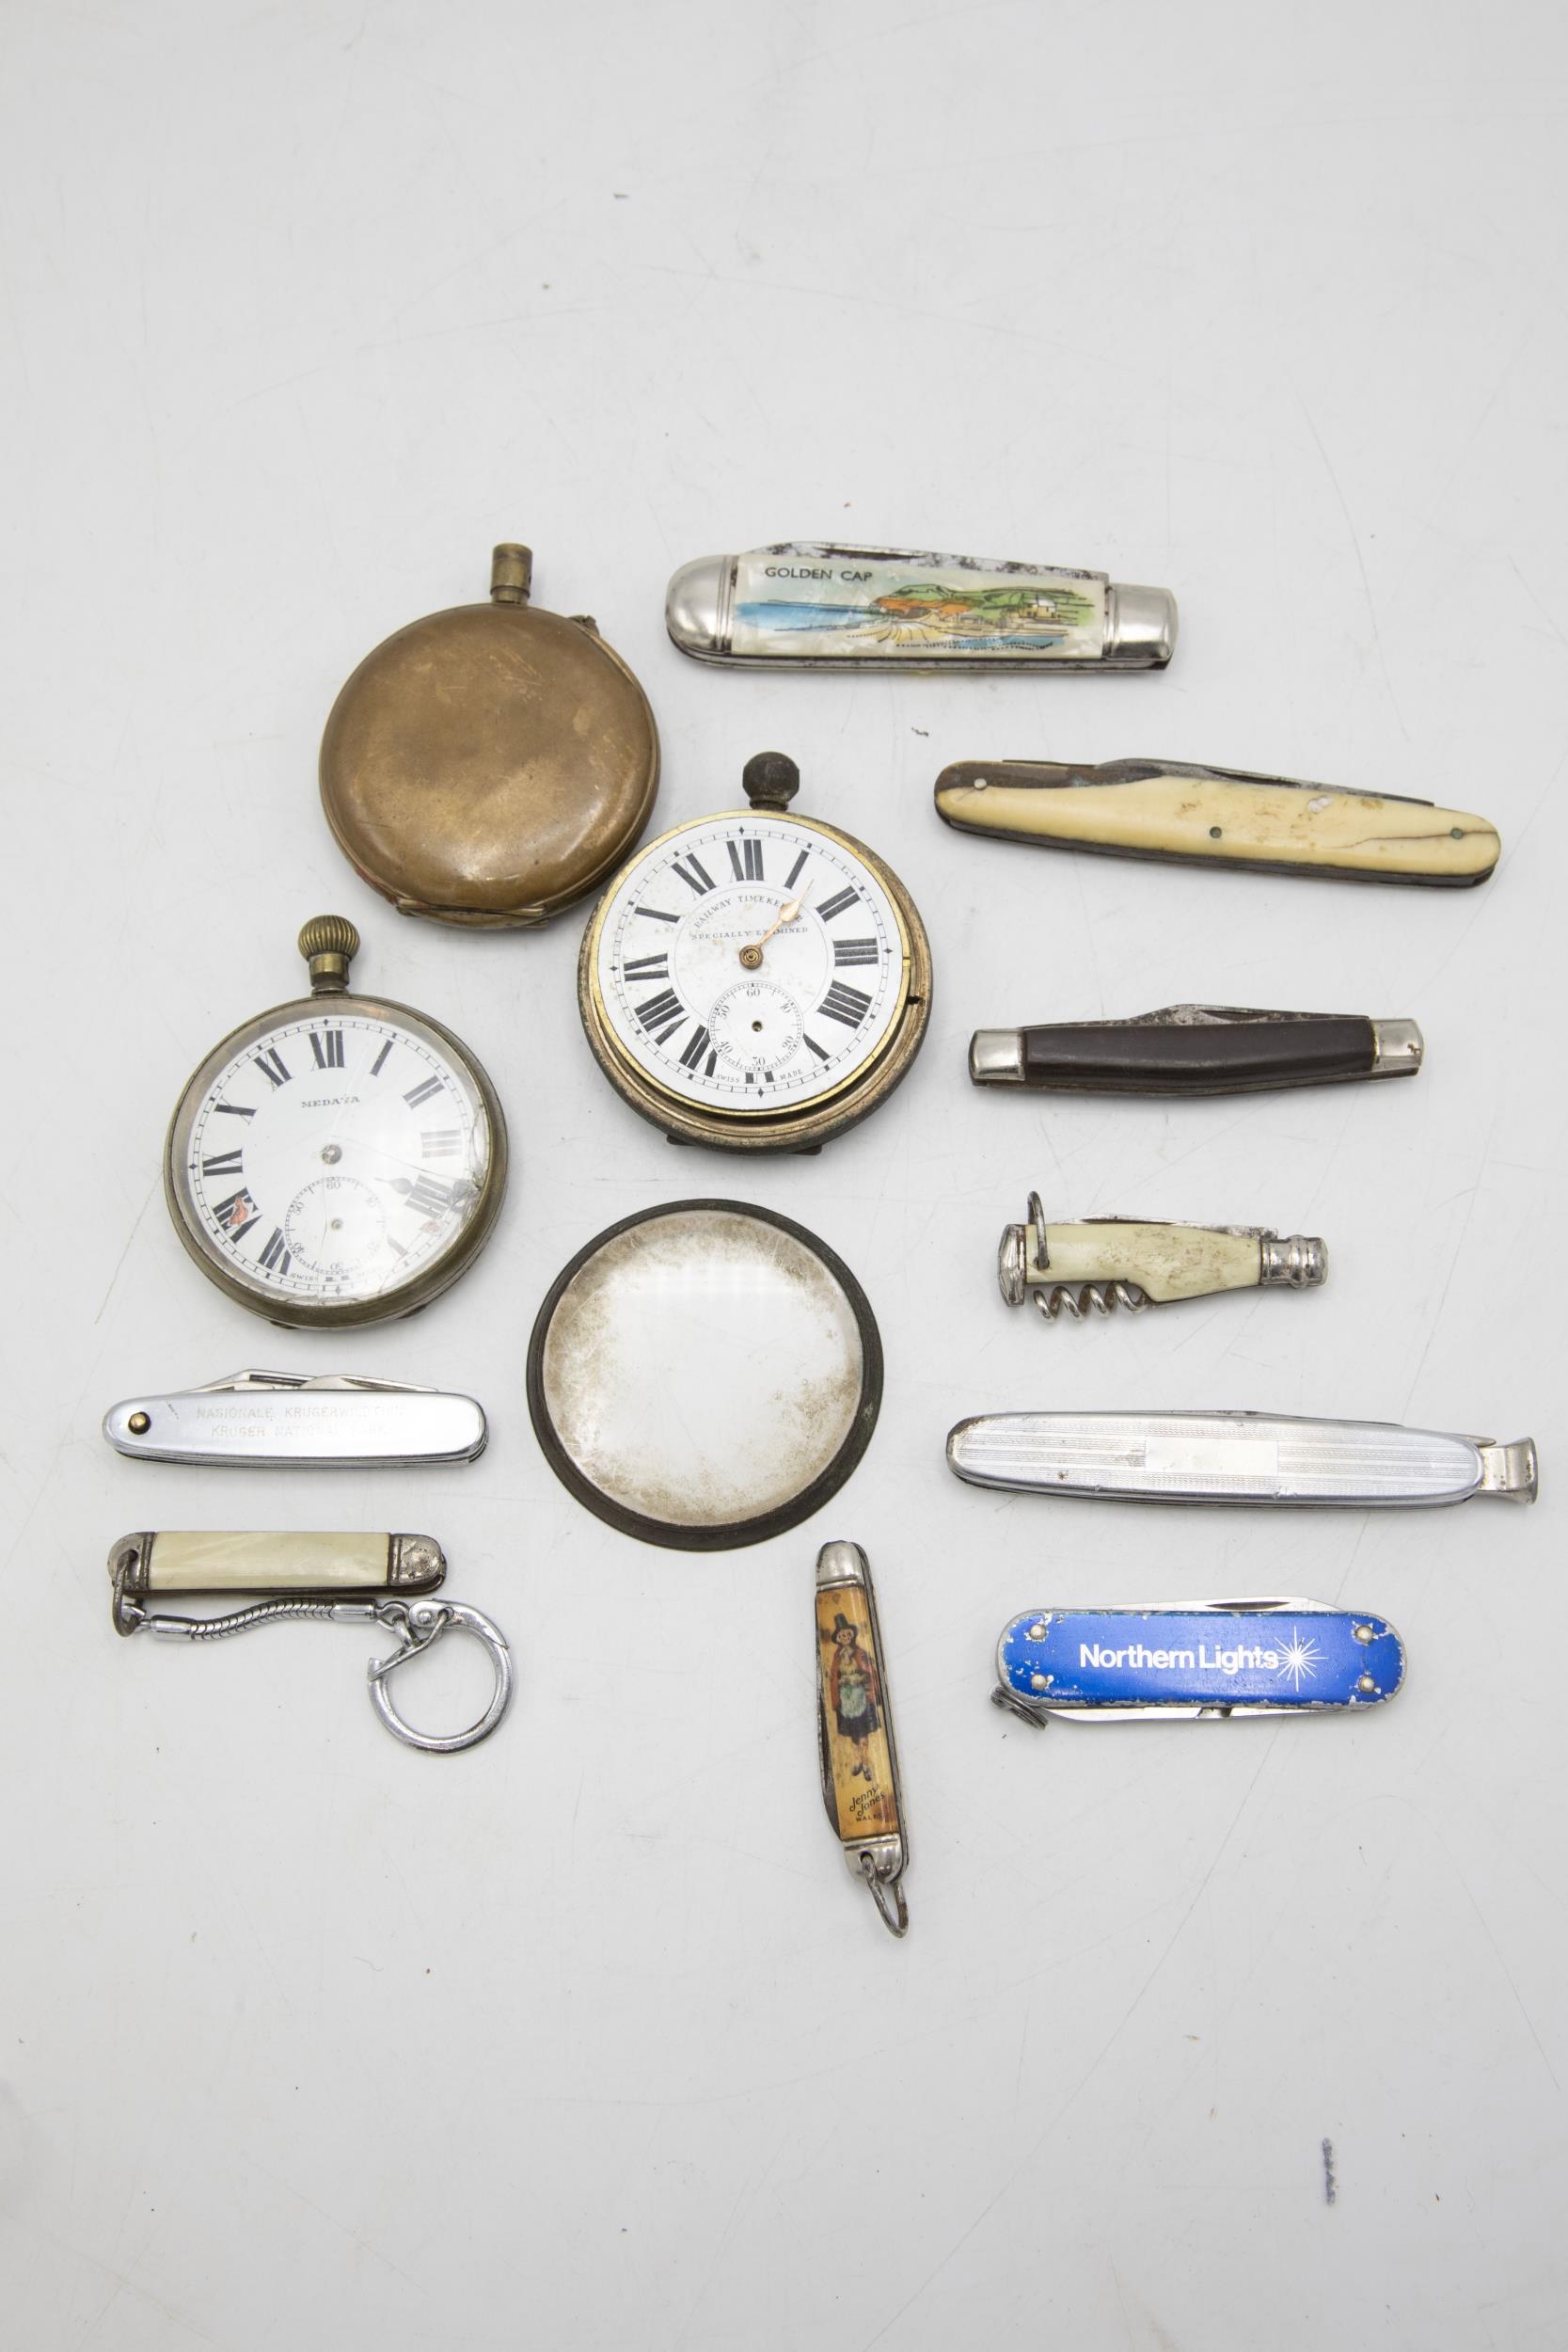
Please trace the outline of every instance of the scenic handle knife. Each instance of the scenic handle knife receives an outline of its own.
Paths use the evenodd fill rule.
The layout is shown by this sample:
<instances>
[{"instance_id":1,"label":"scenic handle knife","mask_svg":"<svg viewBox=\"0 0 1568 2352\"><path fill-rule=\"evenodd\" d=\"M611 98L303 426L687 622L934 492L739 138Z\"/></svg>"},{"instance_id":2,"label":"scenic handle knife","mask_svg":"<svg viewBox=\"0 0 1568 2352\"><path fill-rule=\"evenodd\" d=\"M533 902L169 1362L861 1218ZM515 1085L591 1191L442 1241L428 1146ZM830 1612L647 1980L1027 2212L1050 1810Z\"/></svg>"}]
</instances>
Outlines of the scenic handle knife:
<instances>
[{"instance_id":1,"label":"scenic handle knife","mask_svg":"<svg viewBox=\"0 0 1568 2352\"><path fill-rule=\"evenodd\" d=\"M118 1451L133 1458L177 1464L240 1467L404 1467L470 1462L483 1450L488 1432L481 1405L466 1395L356 1375L295 1375L249 1370L192 1390L143 1394L118 1402L104 1417L103 1433Z\"/></svg>"},{"instance_id":2,"label":"scenic handle knife","mask_svg":"<svg viewBox=\"0 0 1568 2352\"><path fill-rule=\"evenodd\" d=\"M1207 1227L1112 1217L1048 1225L1038 1192L1030 1194L1026 1221L1005 1227L998 1253L998 1279L1003 1298L1013 1307L1032 1299L1047 1322L1054 1322L1063 1314L1076 1322L1092 1313L1106 1317L1117 1307L1132 1312L1156 1305L1225 1292L1271 1287L1299 1289L1323 1285L1328 1276L1327 1249L1322 1239L1250 1227Z\"/></svg>"},{"instance_id":3,"label":"scenic handle knife","mask_svg":"<svg viewBox=\"0 0 1568 2352\"><path fill-rule=\"evenodd\" d=\"M1483 818L1412 798L1368 794L1275 776L1157 759L1125 759L1090 766L1032 761L960 762L943 769L934 787L937 814L957 829L1040 846L1299 875L1454 886L1478 884L1493 872L1500 853L1500 836Z\"/></svg>"},{"instance_id":4,"label":"scenic handle knife","mask_svg":"<svg viewBox=\"0 0 1568 2352\"><path fill-rule=\"evenodd\" d=\"M1039 1728L1053 1718L1084 1722L1216 1719L1359 1710L1384 1704L1400 1690L1405 1668L1404 1649L1395 1629L1379 1616L1298 1597L1184 1603L1037 1610L1009 1621L999 1637L993 1702Z\"/></svg>"},{"instance_id":5,"label":"scenic handle knife","mask_svg":"<svg viewBox=\"0 0 1568 2352\"><path fill-rule=\"evenodd\" d=\"M1415 1074L1423 1058L1424 1041L1415 1021L1184 1004L1131 1018L975 1031L970 1044L970 1076L975 1085L1006 1085L1045 1090L1166 1096L1224 1094Z\"/></svg>"},{"instance_id":6,"label":"scenic handle knife","mask_svg":"<svg viewBox=\"0 0 1568 2352\"><path fill-rule=\"evenodd\" d=\"M877 1607L866 1553L855 1543L839 1540L822 1546L816 1566L815 1598L819 1766L824 1804L851 1876L868 1888L883 1923L895 1937L908 1931L908 1911L901 1882L910 1857L903 1820L896 1749L887 1694Z\"/></svg>"},{"instance_id":7,"label":"scenic handle knife","mask_svg":"<svg viewBox=\"0 0 1568 2352\"><path fill-rule=\"evenodd\" d=\"M1455 1504L1481 1494L1534 1502L1539 1485L1536 1448L1529 1438L1507 1443L1393 1424L1218 1410L1144 1413L1091 1412L1012 1412L974 1417L957 1423L946 1441L949 1466L959 1478L979 1486L1093 1499L1174 1502L1249 1503L1366 1508Z\"/></svg>"},{"instance_id":8,"label":"scenic handle knife","mask_svg":"<svg viewBox=\"0 0 1568 2352\"><path fill-rule=\"evenodd\" d=\"M668 583L667 631L679 650L705 662L752 667L821 667L858 670L1024 668L1083 670L1164 667L1171 659L1177 632L1176 600L1166 589L1115 583L1101 573L1068 567L832 543L784 542L740 553L703 558L683 566Z\"/></svg>"}]
</instances>

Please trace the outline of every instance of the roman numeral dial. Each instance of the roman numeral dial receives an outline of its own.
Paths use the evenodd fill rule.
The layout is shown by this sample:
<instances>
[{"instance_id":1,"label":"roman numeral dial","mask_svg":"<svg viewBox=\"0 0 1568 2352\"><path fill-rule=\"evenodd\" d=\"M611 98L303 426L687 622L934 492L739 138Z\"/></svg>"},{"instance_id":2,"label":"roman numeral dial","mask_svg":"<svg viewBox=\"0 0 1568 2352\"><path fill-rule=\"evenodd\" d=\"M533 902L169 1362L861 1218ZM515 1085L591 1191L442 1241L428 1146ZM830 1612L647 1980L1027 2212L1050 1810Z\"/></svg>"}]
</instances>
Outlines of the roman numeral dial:
<instances>
[{"instance_id":1,"label":"roman numeral dial","mask_svg":"<svg viewBox=\"0 0 1568 2352\"><path fill-rule=\"evenodd\" d=\"M583 961L584 1017L609 1075L656 1120L660 1098L735 1122L784 1119L858 1085L900 1031L911 997L910 918L903 894L880 867L838 833L769 805L696 821L651 844L624 868L591 926Z\"/></svg>"},{"instance_id":2,"label":"roman numeral dial","mask_svg":"<svg viewBox=\"0 0 1568 2352\"><path fill-rule=\"evenodd\" d=\"M234 1032L195 1073L176 1112L167 1145L165 1180L176 1223L193 1257L234 1297L282 1323L371 1321L433 1295L468 1260L488 1229L504 1178L504 1136L487 1081L453 1040L420 1016L336 991L281 1008ZM348 926L329 930L327 953Z\"/></svg>"}]
</instances>

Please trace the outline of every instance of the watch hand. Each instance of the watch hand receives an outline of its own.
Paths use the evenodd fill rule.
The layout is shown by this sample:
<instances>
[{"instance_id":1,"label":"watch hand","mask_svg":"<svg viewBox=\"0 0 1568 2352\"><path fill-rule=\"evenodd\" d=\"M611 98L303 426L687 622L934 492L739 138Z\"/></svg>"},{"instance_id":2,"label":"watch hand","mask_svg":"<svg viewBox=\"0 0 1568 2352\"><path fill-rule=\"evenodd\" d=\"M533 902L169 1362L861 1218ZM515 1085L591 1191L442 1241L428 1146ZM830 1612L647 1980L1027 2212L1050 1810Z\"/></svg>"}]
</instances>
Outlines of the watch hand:
<instances>
[{"instance_id":1,"label":"watch hand","mask_svg":"<svg viewBox=\"0 0 1568 2352\"><path fill-rule=\"evenodd\" d=\"M815 883L808 883L805 889L781 908L773 922L758 940L740 950L740 960L751 968L755 968L755 962L760 961L762 948L779 930L798 918Z\"/></svg>"}]
</instances>

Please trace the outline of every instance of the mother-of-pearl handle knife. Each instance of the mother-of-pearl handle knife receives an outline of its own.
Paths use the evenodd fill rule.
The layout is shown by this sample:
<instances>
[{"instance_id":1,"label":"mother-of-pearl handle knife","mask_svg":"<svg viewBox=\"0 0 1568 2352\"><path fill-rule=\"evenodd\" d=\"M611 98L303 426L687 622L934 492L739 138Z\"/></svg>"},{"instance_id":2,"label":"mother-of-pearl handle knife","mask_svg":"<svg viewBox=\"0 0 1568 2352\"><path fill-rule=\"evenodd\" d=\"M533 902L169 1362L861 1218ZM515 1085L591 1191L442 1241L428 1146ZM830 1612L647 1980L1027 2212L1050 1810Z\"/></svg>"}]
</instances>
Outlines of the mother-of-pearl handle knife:
<instances>
[{"instance_id":1,"label":"mother-of-pearl handle knife","mask_svg":"<svg viewBox=\"0 0 1568 2352\"><path fill-rule=\"evenodd\" d=\"M1011 1620L999 1637L993 1701L1039 1728L1053 1718L1075 1721L1192 1720L1359 1710L1387 1702L1402 1683L1405 1661L1401 1639L1386 1619L1305 1598L1275 1597L1188 1603L1040 1609Z\"/></svg>"},{"instance_id":2,"label":"mother-of-pearl handle knife","mask_svg":"<svg viewBox=\"0 0 1568 2352\"><path fill-rule=\"evenodd\" d=\"M142 1531L120 1537L110 1549L107 1565L116 1595L117 1621L121 1631L131 1629L119 1620L119 1601L161 1595L242 1593L269 1597L431 1592L443 1583L448 1566L441 1545L430 1535L393 1533L240 1531Z\"/></svg>"},{"instance_id":3,"label":"mother-of-pearl handle knife","mask_svg":"<svg viewBox=\"0 0 1568 2352\"><path fill-rule=\"evenodd\" d=\"M1184 1004L1129 1018L974 1031L968 1062L973 1083L1058 1091L1167 1096L1223 1094L1416 1074L1424 1056L1422 1034L1413 1020Z\"/></svg>"},{"instance_id":4,"label":"mother-of-pearl handle knife","mask_svg":"<svg viewBox=\"0 0 1568 2352\"><path fill-rule=\"evenodd\" d=\"M998 1253L998 1279L1003 1298L1017 1307L1031 1297L1049 1323L1064 1314L1078 1322L1091 1312L1108 1316L1117 1306L1133 1311L1154 1305L1257 1287L1318 1287L1327 1279L1327 1249L1321 1237L1285 1236L1257 1227L1208 1227L1113 1217L1048 1225L1038 1193L1030 1194L1026 1222L1005 1227Z\"/></svg>"},{"instance_id":5,"label":"mother-of-pearl handle knife","mask_svg":"<svg viewBox=\"0 0 1568 2352\"><path fill-rule=\"evenodd\" d=\"M1086 1498L1153 1502L1291 1504L1368 1508L1459 1503L1475 1495L1499 1495L1533 1502L1538 1487L1537 1450L1529 1438L1507 1443L1382 1423L1219 1410L1158 1412L1012 1412L974 1417L957 1423L946 1441L949 1466L959 1478L980 1486Z\"/></svg>"},{"instance_id":6,"label":"mother-of-pearl handle knife","mask_svg":"<svg viewBox=\"0 0 1568 2352\"><path fill-rule=\"evenodd\" d=\"M1363 793L1280 777L1158 759L1125 759L1090 766L1017 760L955 763L940 773L934 789L937 813L954 828L1042 846L1301 875L1456 886L1477 884L1490 876L1501 852L1498 834L1485 819L1414 798Z\"/></svg>"}]
</instances>

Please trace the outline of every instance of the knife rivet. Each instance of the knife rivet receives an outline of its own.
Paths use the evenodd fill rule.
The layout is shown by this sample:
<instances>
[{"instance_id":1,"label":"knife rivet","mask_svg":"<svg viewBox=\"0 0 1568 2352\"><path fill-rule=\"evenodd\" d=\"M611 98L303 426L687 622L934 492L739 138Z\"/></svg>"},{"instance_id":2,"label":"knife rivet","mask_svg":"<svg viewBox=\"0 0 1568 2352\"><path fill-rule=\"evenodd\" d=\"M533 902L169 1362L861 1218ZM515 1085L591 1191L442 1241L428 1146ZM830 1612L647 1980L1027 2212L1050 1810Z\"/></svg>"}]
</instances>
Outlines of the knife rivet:
<instances>
[{"instance_id":1,"label":"knife rivet","mask_svg":"<svg viewBox=\"0 0 1568 2352\"><path fill-rule=\"evenodd\" d=\"M1030 1682L1032 1690L1044 1691L1049 1687L1050 1677L1040 1673L1037 1673L1031 1676Z\"/></svg>"},{"instance_id":2,"label":"knife rivet","mask_svg":"<svg viewBox=\"0 0 1568 2352\"><path fill-rule=\"evenodd\" d=\"M977 790L982 790L989 787L989 778L981 775L973 779L973 789Z\"/></svg>"},{"instance_id":3,"label":"knife rivet","mask_svg":"<svg viewBox=\"0 0 1568 2352\"><path fill-rule=\"evenodd\" d=\"M1028 1638L1034 1641L1039 1641L1045 1638L1047 1631L1047 1624L1043 1621L1034 1623L1028 1629Z\"/></svg>"},{"instance_id":4,"label":"knife rivet","mask_svg":"<svg viewBox=\"0 0 1568 2352\"><path fill-rule=\"evenodd\" d=\"M1369 1675L1364 1675L1358 1678L1356 1688L1363 1692L1373 1692L1377 1687L1373 1677Z\"/></svg>"},{"instance_id":5,"label":"knife rivet","mask_svg":"<svg viewBox=\"0 0 1568 2352\"><path fill-rule=\"evenodd\" d=\"M1209 829L1210 837L1216 840L1222 837L1222 828L1215 824Z\"/></svg>"},{"instance_id":6,"label":"knife rivet","mask_svg":"<svg viewBox=\"0 0 1568 2352\"><path fill-rule=\"evenodd\" d=\"M1464 835L1464 829L1458 826L1450 828L1450 837L1456 840L1462 839Z\"/></svg>"},{"instance_id":7,"label":"knife rivet","mask_svg":"<svg viewBox=\"0 0 1568 2352\"><path fill-rule=\"evenodd\" d=\"M1370 1625L1358 1623L1354 1628L1354 1635L1356 1641L1363 1644L1370 1644L1374 1638L1374 1630Z\"/></svg>"},{"instance_id":8,"label":"knife rivet","mask_svg":"<svg viewBox=\"0 0 1568 2352\"><path fill-rule=\"evenodd\" d=\"M150 1429L150 1417L146 1411L137 1411L130 1415L127 1425L131 1434L140 1436L145 1434Z\"/></svg>"}]
</instances>

